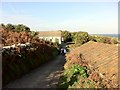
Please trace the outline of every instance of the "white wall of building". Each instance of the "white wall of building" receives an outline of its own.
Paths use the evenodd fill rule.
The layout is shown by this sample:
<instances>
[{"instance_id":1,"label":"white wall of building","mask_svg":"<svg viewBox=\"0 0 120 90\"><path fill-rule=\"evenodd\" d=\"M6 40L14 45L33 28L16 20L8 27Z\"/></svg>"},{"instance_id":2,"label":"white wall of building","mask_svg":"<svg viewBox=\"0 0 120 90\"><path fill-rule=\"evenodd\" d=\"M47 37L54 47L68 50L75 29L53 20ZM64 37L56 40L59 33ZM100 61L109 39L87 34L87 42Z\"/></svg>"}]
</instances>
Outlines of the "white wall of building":
<instances>
[{"instance_id":1,"label":"white wall of building","mask_svg":"<svg viewBox=\"0 0 120 90\"><path fill-rule=\"evenodd\" d=\"M52 37L39 37L39 39L43 39L49 41L56 42L56 40L57 38L60 45L61 43L61 37L57 37L56 36Z\"/></svg>"}]
</instances>

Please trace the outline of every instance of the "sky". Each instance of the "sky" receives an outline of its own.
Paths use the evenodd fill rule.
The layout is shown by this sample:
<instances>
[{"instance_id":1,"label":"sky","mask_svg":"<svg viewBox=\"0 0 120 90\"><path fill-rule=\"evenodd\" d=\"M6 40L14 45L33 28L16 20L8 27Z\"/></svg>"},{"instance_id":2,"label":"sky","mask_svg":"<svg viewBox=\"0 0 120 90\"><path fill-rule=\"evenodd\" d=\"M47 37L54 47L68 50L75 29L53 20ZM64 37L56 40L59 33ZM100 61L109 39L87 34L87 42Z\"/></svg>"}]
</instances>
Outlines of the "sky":
<instances>
[{"instance_id":1,"label":"sky","mask_svg":"<svg viewBox=\"0 0 120 90\"><path fill-rule=\"evenodd\" d=\"M116 2L2 2L2 19L0 22L1 23L8 24L6 23L17 24L23 24L31 28L32 31L41 31L54 30L52 31L61 30L67 30L72 32L77 31L83 31L87 32L91 34L117 34L118 32L118 3Z\"/></svg>"}]
</instances>

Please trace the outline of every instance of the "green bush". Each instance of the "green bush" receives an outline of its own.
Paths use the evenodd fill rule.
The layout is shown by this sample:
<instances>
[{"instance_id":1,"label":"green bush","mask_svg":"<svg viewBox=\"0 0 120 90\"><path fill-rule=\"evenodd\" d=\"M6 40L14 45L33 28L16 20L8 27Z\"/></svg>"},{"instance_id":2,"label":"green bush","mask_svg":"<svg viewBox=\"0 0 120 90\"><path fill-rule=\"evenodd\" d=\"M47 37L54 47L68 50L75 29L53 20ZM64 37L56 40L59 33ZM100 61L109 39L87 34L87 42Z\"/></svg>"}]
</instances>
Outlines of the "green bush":
<instances>
[{"instance_id":1,"label":"green bush","mask_svg":"<svg viewBox=\"0 0 120 90\"><path fill-rule=\"evenodd\" d=\"M30 34L32 37L35 37L38 33L34 31L31 31Z\"/></svg>"},{"instance_id":2,"label":"green bush","mask_svg":"<svg viewBox=\"0 0 120 90\"><path fill-rule=\"evenodd\" d=\"M70 68L64 71L64 77L63 75L60 79L60 83L59 81L58 86L60 88L67 88L73 86L77 81L78 83L78 76L80 76L84 79L88 77L87 70L87 68L83 66L81 66L77 64L73 64Z\"/></svg>"},{"instance_id":3,"label":"green bush","mask_svg":"<svg viewBox=\"0 0 120 90\"><path fill-rule=\"evenodd\" d=\"M96 37L96 41L99 42L104 43L105 42L105 38L103 37Z\"/></svg>"},{"instance_id":4,"label":"green bush","mask_svg":"<svg viewBox=\"0 0 120 90\"><path fill-rule=\"evenodd\" d=\"M113 38L112 41L113 44L117 44L118 42L117 38Z\"/></svg>"},{"instance_id":5,"label":"green bush","mask_svg":"<svg viewBox=\"0 0 120 90\"><path fill-rule=\"evenodd\" d=\"M60 31L62 32L62 36L64 40L64 42L71 42L72 41L72 37L70 32L68 31Z\"/></svg>"},{"instance_id":6,"label":"green bush","mask_svg":"<svg viewBox=\"0 0 120 90\"><path fill-rule=\"evenodd\" d=\"M72 39L75 43L76 44L80 44L81 45L89 41L89 34L86 32L76 32L72 34Z\"/></svg>"},{"instance_id":7,"label":"green bush","mask_svg":"<svg viewBox=\"0 0 120 90\"><path fill-rule=\"evenodd\" d=\"M64 70L64 75L61 76L59 80L58 87L59 88L63 88L67 89L74 88L95 88L96 86L100 88L104 88L105 86L100 82L102 81L99 81L97 82L88 78L89 76L87 72L88 68L85 66L81 66L78 64L72 64L74 65L70 65L72 66Z\"/></svg>"},{"instance_id":8,"label":"green bush","mask_svg":"<svg viewBox=\"0 0 120 90\"><path fill-rule=\"evenodd\" d=\"M91 36L91 39L90 40L92 41L104 43L111 44L117 44L118 42L117 38L114 38L106 36Z\"/></svg>"}]
</instances>

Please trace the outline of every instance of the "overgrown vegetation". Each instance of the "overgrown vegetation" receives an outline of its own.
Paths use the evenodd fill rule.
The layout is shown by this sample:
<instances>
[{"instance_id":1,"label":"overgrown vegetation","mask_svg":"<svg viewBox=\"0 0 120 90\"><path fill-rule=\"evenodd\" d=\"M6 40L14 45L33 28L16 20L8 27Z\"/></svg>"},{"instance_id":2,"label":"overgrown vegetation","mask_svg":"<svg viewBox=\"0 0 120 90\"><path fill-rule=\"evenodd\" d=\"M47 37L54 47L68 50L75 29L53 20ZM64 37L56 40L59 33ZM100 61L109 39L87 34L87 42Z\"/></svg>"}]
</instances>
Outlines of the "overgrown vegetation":
<instances>
[{"instance_id":1,"label":"overgrown vegetation","mask_svg":"<svg viewBox=\"0 0 120 90\"><path fill-rule=\"evenodd\" d=\"M87 68L82 66L79 66L79 65L75 64L70 67L69 69L66 70L65 69L64 76L61 77L61 81L59 82L59 86L58 86L59 88L69 88L69 87L73 87L74 86L74 84L78 82L78 79L80 77L84 79L84 78L87 78L88 77L88 74L87 74ZM79 77L78 77L79 76Z\"/></svg>"},{"instance_id":2,"label":"overgrown vegetation","mask_svg":"<svg viewBox=\"0 0 120 90\"><path fill-rule=\"evenodd\" d=\"M67 69L65 69L64 74L64 75L60 77L60 80L58 84L58 88L63 88L67 89L74 88L104 88L105 87L104 84L100 83L103 82L101 80L97 81L95 81L89 78L92 76L88 74L88 70L86 66L81 66L77 64L73 64L72 66ZM93 74L95 77L93 78L97 78L96 77L95 75L95 74L98 75L95 73Z\"/></svg>"},{"instance_id":3,"label":"overgrown vegetation","mask_svg":"<svg viewBox=\"0 0 120 90\"><path fill-rule=\"evenodd\" d=\"M8 24L4 25L6 24L1 24L0 27L1 27L5 30L15 31L16 32L20 32L25 31L26 32L30 32L30 28L25 25L21 24L16 25L10 24Z\"/></svg>"},{"instance_id":4,"label":"overgrown vegetation","mask_svg":"<svg viewBox=\"0 0 120 90\"><path fill-rule=\"evenodd\" d=\"M62 31L62 35L64 39L65 42L74 42L75 44L75 46L79 46L90 41L101 42L102 43L113 44L117 44L118 43L118 39L116 38L105 36L91 35L86 32L81 32L83 31L77 32L72 32L66 31Z\"/></svg>"},{"instance_id":5,"label":"overgrown vegetation","mask_svg":"<svg viewBox=\"0 0 120 90\"><path fill-rule=\"evenodd\" d=\"M22 24L15 25L9 24L6 25L2 24L0 26L0 31L2 34L2 44L3 46L15 44L19 43L32 42L33 38L35 38L35 37L37 34L38 33L34 31L30 31L30 28Z\"/></svg>"},{"instance_id":6,"label":"overgrown vegetation","mask_svg":"<svg viewBox=\"0 0 120 90\"><path fill-rule=\"evenodd\" d=\"M117 44L118 43L118 39L116 38L114 38L106 36L98 36L94 35L93 37L92 35L90 40L92 41L104 43L111 44Z\"/></svg>"},{"instance_id":7,"label":"overgrown vegetation","mask_svg":"<svg viewBox=\"0 0 120 90\"><path fill-rule=\"evenodd\" d=\"M89 58L91 54L88 55L88 57L86 57L87 53L86 54L87 49L84 48L86 47L83 47L85 44L82 46L80 46L84 49L83 50L79 47L74 49L74 50L69 53L66 54L66 63L64 65L64 72L62 76L60 77L58 85L58 88L62 88L70 90L68 89L73 88L114 88L118 87L117 79L114 76L114 79L110 77L110 79L107 75L107 74L106 72L103 76L103 72L98 71L98 69L96 69L100 67L99 65L100 64L94 63L98 65L98 67L97 68L92 64L89 63L92 62L92 59L91 61L86 59L87 58ZM104 68L105 64L103 67L102 69L106 68L105 66ZM84 51L84 53L83 54L80 52ZM90 49L91 46L88 45ZM88 53L92 53L93 52L88 52ZM94 62L94 59L93 61Z\"/></svg>"},{"instance_id":8,"label":"overgrown vegetation","mask_svg":"<svg viewBox=\"0 0 120 90\"><path fill-rule=\"evenodd\" d=\"M5 51L2 53L2 68L3 72L2 70L3 79L2 77L3 81L3 85L4 85L13 80L15 80L15 79L20 77L26 73L27 73L33 69L37 68L38 67L42 64L47 62L53 59L58 53L57 47L56 49L54 46L51 46L47 44L42 44L42 43L40 44L34 43L34 46L33 47L29 49L30 48L19 48L19 47L14 49L14 53L11 52L11 53L8 52L11 50Z\"/></svg>"},{"instance_id":9,"label":"overgrown vegetation","mask_svg":"<svg viewBox=\"0 0 120 90\"><path fill-rule=\"evenodd\" d=\"M70 32L68 31L61 31L63 39L64 39L64 42L71 42L72 41L72 37Z\"/></svg>"},{"instance_id":10,"label":"overgrown vegetation","mask_svg":"<svg viewBox=\"0 0 120 90\"><path fill-rule=\"evenodd\" d=\"M77 44L81 45L89 41L90 39L90 37L88 33L86 32L74 32L73 34L72 32L72 37L73 43L74 41L76 45Z\"/></svg>"},{"instance_id":11,"label":"overgrown vegetation","mask_svg":"<svg viewBox=\"0 0 120 90\"><path fill-rule=\"evenodd\" d=\"M42 64L47 62L51 60L57 55L58 55L58 51L56 43L52 43L52 42L39 39L36 37L35 37L37 33L35 32L31 32L29 28L24 25L20 25L16 26L17 25L7 24L8 25L1 24L2 28L0 28L0 33L2 33L2 47L3 45L2 52L2 85L4 86L11 81L12 81L18 78L41 65Z\"/></svg>"}]
</instances>

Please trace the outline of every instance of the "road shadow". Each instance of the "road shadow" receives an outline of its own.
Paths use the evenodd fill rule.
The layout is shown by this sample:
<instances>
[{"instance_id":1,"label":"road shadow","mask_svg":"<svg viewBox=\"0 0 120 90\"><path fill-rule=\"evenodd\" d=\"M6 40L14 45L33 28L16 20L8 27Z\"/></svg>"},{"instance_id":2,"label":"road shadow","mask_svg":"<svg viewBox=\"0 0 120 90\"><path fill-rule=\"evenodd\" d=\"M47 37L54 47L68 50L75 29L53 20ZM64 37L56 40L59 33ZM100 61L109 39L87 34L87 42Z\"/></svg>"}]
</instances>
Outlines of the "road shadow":
<instances>
[{"instance_id":1,"label":"road shadow","mask_svg":"<svg viewBox=\"0 0 120 90\"><path fill-rule=\"evenodd\" d=\"M59 79L63 74L64 67L65 61L65 56L60 55L60 60L62 61L58 63L60 64L56 67L55 66L56 69L52 71L54 72L52 72L46 77L46 81L50 82L48 83L50 84L46 85L46 87L53 88L57 88L57 85L59 81Z\"/></svg>"}]
</instances>

